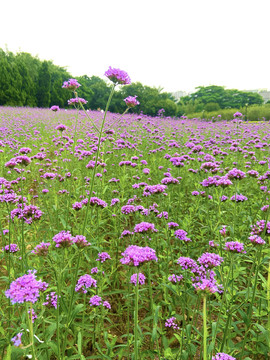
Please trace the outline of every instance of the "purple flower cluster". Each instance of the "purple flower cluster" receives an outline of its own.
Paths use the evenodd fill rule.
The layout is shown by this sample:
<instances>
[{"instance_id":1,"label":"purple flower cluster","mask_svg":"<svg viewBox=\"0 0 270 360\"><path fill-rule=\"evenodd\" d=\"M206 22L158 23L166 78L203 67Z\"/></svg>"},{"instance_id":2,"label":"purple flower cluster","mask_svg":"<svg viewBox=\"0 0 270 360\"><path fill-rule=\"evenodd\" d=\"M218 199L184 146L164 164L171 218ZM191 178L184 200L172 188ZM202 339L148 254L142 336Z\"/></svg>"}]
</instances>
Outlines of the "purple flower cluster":
<instances>
[{"instance_id":1,"label":"purple flower cluster","mask_svg":"<svg viewBox=\"0 0 270 360\"><path fill-rule=\"evenodd\" d=\"M167 188L167 186L165 185L158 184L156 185L149 185L145 186L143 193L143 196L148 196L159 193L164 193Z\"/></svg>"},{"instance_id":2,"label":"purple flower cluster","mask_svg":"<svg viewBox=\"0 0 270 360\"><path fill-rule=\"evenodd\" d=\"M45 243L46 242L42 242L36 246L31 252L31 253L42 256L46 256L48 253L49 247L51 244L49 242Z\"/></svg>"},{"instance_id":3,"label":"purple flower cluster","mask_svg":"<svg viewBox=\"0 0 270 360\"><path fill-rule=\"evenodd\" d=\"M169 327L175 329L173 330L178 330L180 329L176 322L175 323L176 319L175 317L170 317L172 318L168 318L165 322L165 327Z\"/></svg>"},{"instance_id":4,"label":"purple flower cluster","mask_svg":"<svg viewBox=\"0 0 270 360\"><path fill-rule=\"evenodd\" d=\"M87 293L87 289L93 286L93 287L97 287L97 281L90 276L91 275L86 274L82 276L81 276L78 281L76 285L75 290L77 292Z\"/></svg>"},{"instance_id":5,"label":"purple flower cluster","mask_svg":"<svg viewBox=\"0 0 270 360\"><path fill-rule=\"evenodd\" d=\"M144 262L153 261L158 261L155 250L149 247L140 247L136 245L130 245L122 254L123 258L119 260L122 264L138 266L144 263Z\"/></svg>"},{"instance_id":6,"label":"purple flower cluster","mask_svg":"<svg viewBox=\"0 0 270 360\"><path fill-rule=\"evenodd\" d=\"M18 303L29 302L35 303L38 299L40 295L40 291L45 291L48 286L47 282L43 282L40 280L36 280L36 274L35 276L36 271L29 270L28 273L18 278L10 284L10 288L5 292L6 297L11 299L12 304Z\"/></svg>"},{"instance_id":7,"label":"purple flower cluster","mask_svg":"<svg viewBox=\"0 0 270 360\"><path fill-rule=\"evenodd\" d=\"M2 248L2 252L3 251L7 253L14 253L19 251L20 250L17 244L9 244L11 245L6 245L6 246Z\"/></svg>"},{"instance_id":8,"label":"purple flower cluster","mask_svg":"<svg viewBox=\"0 0 270 360\"><path fill-rule=\"evenodd\" d=\"M56 309L57 309L57 307L58 295L54 292L50 292L50 293L46 295L46 300L43 304L44 306L53 307Z\"/></svg>"},{"instance_id":9,"label":"purple flower cluster","mask_svg":"<svg viewBox=\"0 0 270 360\"><path fill-rule=\"evenodd\" d=\"M134 230L135 233L143 233L156 232L159 230L155 229L155 225L152 223L145 222L141 222L141 223L135 225Z\"/></svg>"},{"instance_id":10,"label":"purple flower cluster","mask_svg":"<svg viewBox=\"0 0 270 360\"><path fill-rule=\"evenodd\" d=\"M187 234L187 232L181 229L179 229L174 232L174 236L178 239L186 242L191 242L192 240L186 236Z\"/></svg>"},{"instance_id":11,"label":"purple flower cluster","mask_svg":"<svg viewBox=\"0 0 270 360\"><path fill-rule=\"evenodd\" d=\"M235 194L237 195L233 195L230 199L232 201L239 202L243 202L248 200L249 199L245 196L241 194Z\"/></svg>"},{"instance_id":12,"label":"purple flower cluster","mask_svg":"<svg viewBox=\"0 0 270 360\"><path fill-rule=\"evenodd\" d=\"M225 243L225 247L224 249L231 252L240 253L246 253L246 251L244 249L244 244L236 241L229 241L231 242L227 242Z\"/></svg>"},{"instance_id":13,"label":"purple flower cluster","mask_svg":"<svg viewBox=\"0 0 270 360\"><path fill-rule=\"evenodd\" d=\"M105 262L106 260L111 259L110 255L106 252L101 252L103 253L98 253L98 259L95 260L97 261L101 261L101 263Z\"/></svg>"},{"instance_id":14,"label":"purple flower cluster","mask_svg":"<svg viewBox=\"0 0 270 360\"><path fill-rule=\"evenodd\" d=\"M137 102L137 96L131 97L133 96L128 96L128 97L124 99L125 103L126 103L127 107L132 108L140 104L138 100Z\"/></svg>"},{"instance_id":15,"label":"purple flower cluster","mask_svg":"<svg viewBox=\"0 0 270 360\"><path fill-rule=\"evenodd\" d=\"M217 353L216 355L212 357L212 360L235 360L237 359L227 354L223 353ZM241 115L242 117L242 114Z\"/></svg>"},{"instance_id":16,"label":"purple flower cluster","mask_svg":"<svg viewBox=\"0 0 270 360\"><path fill-rule=\"evenodd\" d=\"M64 82L62 88L65 88L73 91L77 89L80 85L81 86L76 79L69 79L69 80Z\"/></svg>"},{"instance_id":17,"label":"purple flower cluster","mask_svg":"<svg viewBox=\"0 0 270 360\"><path fill-rule=\"evenodd\" d=\"M108 308L106 309L111 309L111 306L109 302L107 301L102 301L102 298L100 297L101 296L95 295L91 297L89 301L90 306L97 306L104 305L102 306Z\"/></svg>"},{"instance_id":18,"label":"purple flower cluster","mask_svg":"<svg viewBox=\"0 0 270 360\"><path fill-rule=\"evenodd\" d=\"M81 235L76 235L74 238L71 234L70 231L61 231L61 232L57 234L53 237L53 241L57 244L55 245L57 248L61 247L63 248L71 246L73 244L77 245L80 249L81 248L92 245L86 240L85 236Z\"/></svg>"},{"instance_id":19,"label":"purple flower cluster","mask_svg":"<svg viewBox=\"0 0 270 360\"><path fill-rule=\"evenodd\" d=\"M205 267L203 268L208 268L210 269L214 267L218 266L224 261L222 257L219 255L214 253L210 253L206 252L201 255L201 257L199 257L197 261L202 265Z\"/></svg>"},{"instance_id":20,"label":"purple flower cluster","mask_svg":"<svg viewBox=\"0 0 270 360\"><path fill-rule=\"evenodd\" d=\"M183 276L181 275L177 275L173 274L168 277L168 281L173 282L171 283L176 283L180 282L183 278Z\"/></svg>"},{"instance_id":21,"label":"purple flower cluster","mask_svg":"<svg viewBox=\"0 0 270 360\"><path fill-rule=\"evenodd\" d=\"M144 274L143 273L139 273L138 282L139 284L143 285L145 284L145 280L146 278ZM131 274L130 283L131 283L135 285L136 287L137 283L137 273L136 273L132 275Z\"/></svg>"},{"instance_id":22,"label":"purple flower cluster","mask_svg":"<svg viewBox=\"0 0 270 360\"><path fill-rule=\"evenodd\" d=\"M251 235L249 238L250 241L255 245L264 245L266 243L265 240L263 240L260 236L256 235Z\"/></svg>"},{"instance_id":23,"label":"purple flower cluster","mask_svg":"<svg viewBox=\"0 0 270 360\"><path fill-rule=\"evenodd\" d=\"M115 68L113 68L109 67L109 68L105 73L104 75L114 83L116 84L125 85L131 84L131 81L129 76L125 71Z\"/></svg>"}]
</instances>

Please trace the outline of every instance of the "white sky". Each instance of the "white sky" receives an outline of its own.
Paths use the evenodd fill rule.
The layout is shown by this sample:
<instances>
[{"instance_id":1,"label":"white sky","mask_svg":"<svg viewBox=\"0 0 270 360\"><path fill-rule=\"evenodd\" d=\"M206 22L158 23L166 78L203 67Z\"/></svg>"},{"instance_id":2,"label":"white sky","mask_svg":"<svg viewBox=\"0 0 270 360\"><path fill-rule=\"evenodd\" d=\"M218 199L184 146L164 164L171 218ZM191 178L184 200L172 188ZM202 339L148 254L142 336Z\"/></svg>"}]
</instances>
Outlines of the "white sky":
<instances>
[{"instance_id":1,"label":"white sky","mask_svg":"<svg viewBox=\"0 0 270 360\"><path fill-rule=\"evenodd\" d=\"M127 71L133 82L140 81L145 85L161 87L166 91L193 90L196 86L213 84L225 86L229 88L250 89L270 88L270 37L269 24L270 0L93 0L42 0L0 0L0 47L4 49L6 45L11 52L23 51L36 55L42 60L52 60L56 65L65 66L74 77L85 74L89 76L95 75L103 78L104 72L111 66Z\"/></svg>"}]
</instances>

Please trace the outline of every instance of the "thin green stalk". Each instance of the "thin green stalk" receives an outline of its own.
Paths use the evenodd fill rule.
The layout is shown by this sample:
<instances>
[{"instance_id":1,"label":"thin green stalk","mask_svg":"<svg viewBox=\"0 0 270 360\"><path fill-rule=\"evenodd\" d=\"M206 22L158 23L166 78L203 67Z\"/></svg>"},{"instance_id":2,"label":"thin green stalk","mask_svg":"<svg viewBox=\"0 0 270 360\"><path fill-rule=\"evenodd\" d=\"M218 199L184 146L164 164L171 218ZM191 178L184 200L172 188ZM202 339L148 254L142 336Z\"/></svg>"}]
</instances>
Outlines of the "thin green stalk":
<instances>
[{"instance_id":1,"label":"thin green stalk","mask_svg":"<svg viewBox=\"0 0 270 360\"><path fill-rule=\"evenodd\" d=\"M29 323L29 327L30 339L32 350L32 357L34 360L38 360L37 359L35 352L34 339L33 324L32 319L33 321L33 315L32 310L33 312L32 304L30 301L30 316L28 316Z\"/></svg>"},{"instance_id":2,"label":"thin green stalk","mask_svg":"<svg viewBox=\"0 0 270 360\"><path fill-rule=\"evenodd\" d=\"M85 233L85 230L88 218L88 213L90 204L90 200L92 195L94 184L95 177L98 159L100 152L101 143L101 139L102 133L106 118L107 112L116 86L115 83L112 87L110 95L106 105L106 109L105 110L104 115L99 134L98 144L98 148L96 154L95 161L95 165L93 171L88 199L85 216L85 218L82 230L82 235L86 234Z\"/></svg>"},{"instance_id":3,"label":"thin green stalk","mask_svg":"<svg viewBox=\"0 0 270 360\"><path fill-rule=\"evenodd\" d=\"M134 359L137 360L139 359L138 350L138 310L139 292L139 267L137 267L137 276L135 290L135 308L134 327L134 357L135 355Z\"/></svg>"},{"instance_id":4,"label":"thin green stalk","mask_svg":"<svg viewBox=\"0 0 270 360\"><path fill-rule=\"evenodd\" d=\"M207 335L208 337L207 328L207 306L206 308L207 297L205 294L203 297L203 360L208 360L207 347Z\"/></svg>"}]
</instances>

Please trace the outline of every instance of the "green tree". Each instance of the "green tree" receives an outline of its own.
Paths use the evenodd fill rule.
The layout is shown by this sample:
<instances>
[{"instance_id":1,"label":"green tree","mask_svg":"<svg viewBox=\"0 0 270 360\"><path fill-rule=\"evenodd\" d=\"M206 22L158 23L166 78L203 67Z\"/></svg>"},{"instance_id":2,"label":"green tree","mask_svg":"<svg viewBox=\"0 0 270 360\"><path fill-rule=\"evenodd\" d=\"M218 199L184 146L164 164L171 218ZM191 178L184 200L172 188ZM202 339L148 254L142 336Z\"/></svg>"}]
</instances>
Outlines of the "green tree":
<instances>
[{"instance_id":1,"label":"green tree","mask_svg":"<svg viewBox=\"0 0 270 360\"><path fill-rule=\"evenodd\" d=\"M37 98L37 103L38 107L49 107L50 103L50 99L51 79L51 75L49 69L49 65L47 61L43 61L39 70L38 77Z\"/></svg>"}]
</instances>

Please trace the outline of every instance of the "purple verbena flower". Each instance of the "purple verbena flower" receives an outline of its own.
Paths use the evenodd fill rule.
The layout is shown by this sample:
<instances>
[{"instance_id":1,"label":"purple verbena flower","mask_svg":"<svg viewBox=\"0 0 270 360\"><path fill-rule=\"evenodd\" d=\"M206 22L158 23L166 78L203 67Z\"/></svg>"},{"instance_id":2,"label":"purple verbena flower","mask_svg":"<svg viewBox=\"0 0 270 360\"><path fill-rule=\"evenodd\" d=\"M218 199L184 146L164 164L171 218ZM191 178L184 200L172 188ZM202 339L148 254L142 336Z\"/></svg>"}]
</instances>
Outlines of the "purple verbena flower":
<instances>
[{"instance_id":1,"label":"purple verbena flower","mask_svg":"<svg viewBox=\"0 0 270 360\"><path fill-rule=\"evenodd\" d=\"M146 278L144 274L143 273L139 273L139 276L138 283L142 285L145 284L145 280ZM136 273L132 275L131 274L130 283L131 283L135 285L136 287L137 283L137 273Z\"/></svg>"},{"instance_id":2,"label":"purple verbena flower","mask_svg":"<svg viewBox=\"0 0 270 360\"><path fill-rule=\"evenodd\" d=\"M81 276L78 281L76 285L75 290L77 292L87 293L87 289L91 287L97 287L97 281L90 276L91 275L86 274L82 276Z\"/></svg>"}]
</instances>

